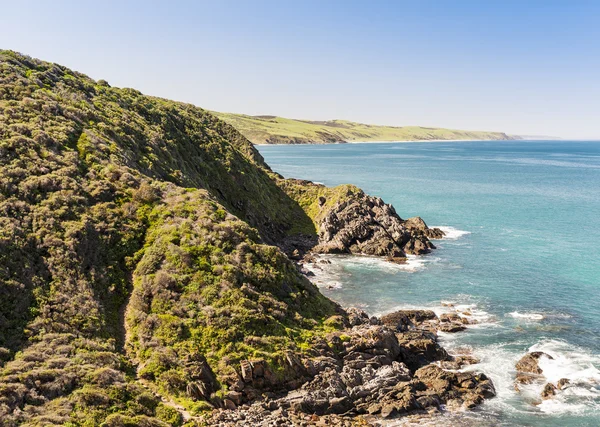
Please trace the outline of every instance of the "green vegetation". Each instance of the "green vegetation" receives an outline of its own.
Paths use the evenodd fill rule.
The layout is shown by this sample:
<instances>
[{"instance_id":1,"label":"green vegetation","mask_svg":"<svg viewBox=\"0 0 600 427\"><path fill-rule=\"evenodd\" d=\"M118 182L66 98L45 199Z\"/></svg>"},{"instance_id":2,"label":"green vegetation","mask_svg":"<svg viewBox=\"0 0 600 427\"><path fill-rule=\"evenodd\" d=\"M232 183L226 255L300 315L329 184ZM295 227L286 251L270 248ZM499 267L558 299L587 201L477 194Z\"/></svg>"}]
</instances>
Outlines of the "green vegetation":
<instances>
[{"instance_id":1,"label":"green vegetation","mask_svg":"<svg viewBox=\"0 0 600 427\"><path fill-rule=\"evenodd\" d=\"M331 188L326 186L301 180L290 179L279 182L280 185L300 206L313 223L311 228L317 229L321 221L328 212L341 201L350 199L364 194L363 191L354 185L346 184ZM310 229L304 230L297 228L293 230L302 234L310 234Z\"/></svg>"},{"instance_id":2,"label":"green vegetation","mask_svg":"<svg viewBox=\"0 0 600 427\"><path fill-rule=\"evenodd\" d=\"M173 406L162 403L156 393L194 413L211 407L208 401L221 395L238 375L240 360L261 358L278 380L289 377L283 355L310 351L312 340L341 327L337 306L319 293L274 244L294 234L315 235L316 198L327 192L328 204L348 193L348 188L331 189L283 179L270 170L254 147L232 127L199 107L141 95L137 90L115 88L58 65L41 61L10 51L0 51L0 418L3 426L181 426L182 417Z\"/></svg>"},{"instance_id":3,"label":"green vegetation","mask_svg":"<svg viewBox=\"0 0 600 427\"><path fill-rule=\"evenodd\" d=\"M398 127L370 125L341 120L321 121L307 121L271 116L251 116L239 114L213 112L215 115L234 127L254 144L318 144L359 141L364 142L407 141L452 140L508 140L513 138L501 132L471 131L457 130L411 126Z\"/></svg>"}]
</instances>

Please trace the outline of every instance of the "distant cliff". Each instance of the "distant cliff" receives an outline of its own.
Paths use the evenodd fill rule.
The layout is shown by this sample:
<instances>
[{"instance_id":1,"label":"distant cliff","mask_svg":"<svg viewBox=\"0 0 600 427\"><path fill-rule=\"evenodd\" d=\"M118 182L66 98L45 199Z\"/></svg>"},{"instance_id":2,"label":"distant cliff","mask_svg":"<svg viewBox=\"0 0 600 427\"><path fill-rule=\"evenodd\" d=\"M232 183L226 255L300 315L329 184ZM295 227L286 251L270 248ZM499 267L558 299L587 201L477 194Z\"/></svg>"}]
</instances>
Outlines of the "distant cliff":
<instances>
[{"instance_id":1,"label":"distant cliff","mask_svg":"<svg viewBox=\"0 0 600 427\"><path fill-rule=\"evenodd\" d=\"M252 116L237 114L213 112L214 114L234 127L254 144L314 144L358 142L422 141L445 140L508 140L519 139L501 132L471 131L411 126L396 127L371 125L341 120L321 121L308 121L284 118L275 116Z\"/></svg>"}]
</instances>

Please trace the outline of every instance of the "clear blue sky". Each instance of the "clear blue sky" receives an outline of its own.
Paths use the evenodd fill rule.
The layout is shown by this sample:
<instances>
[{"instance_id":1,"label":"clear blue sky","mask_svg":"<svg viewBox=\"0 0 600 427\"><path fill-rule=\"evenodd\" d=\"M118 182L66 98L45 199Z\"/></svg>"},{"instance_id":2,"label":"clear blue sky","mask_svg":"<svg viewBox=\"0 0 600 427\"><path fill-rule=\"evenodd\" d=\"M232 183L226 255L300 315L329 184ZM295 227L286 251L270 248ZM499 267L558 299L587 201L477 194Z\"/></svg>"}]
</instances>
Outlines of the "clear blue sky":
<instances>
[{"instance_id":1,"label":"clear blue sky","mask_svg":"<svg viewBox=\"0 0 600 427\"><path fill-rule=\"evenodd\" d=\"M145 93L188 102L208 109L251 114L271 114L304 119L346 119L377 124L439 126L469 129L498 130L512 133L600 139L600 0L540 1L532 0L426 1L308 1L130 1L14 1L0 0L0 46L64 65L116 86L134 87Z\"/></svg>"}]
</instances>

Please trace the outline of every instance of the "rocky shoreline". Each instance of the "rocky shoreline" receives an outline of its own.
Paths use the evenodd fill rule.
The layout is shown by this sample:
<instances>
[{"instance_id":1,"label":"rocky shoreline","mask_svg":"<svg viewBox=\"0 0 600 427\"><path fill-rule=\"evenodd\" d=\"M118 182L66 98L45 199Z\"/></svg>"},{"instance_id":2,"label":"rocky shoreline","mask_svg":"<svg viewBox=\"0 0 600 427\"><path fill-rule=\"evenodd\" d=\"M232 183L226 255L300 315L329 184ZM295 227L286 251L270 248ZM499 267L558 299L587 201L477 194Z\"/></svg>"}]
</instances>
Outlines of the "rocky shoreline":
<instances>
[{"instance_id":1,"label":"rocky shoreline","mask_svg":"<svg viewBox=\"0 0 600 427\"><path fill-rule=\"evenodd\" d=\"M448 410L454 411L474 408L486 399L495 396L494 384L483 373L459 372L463 366L479 362L470 355L449 354L438 342L438 331L452 333L463 331L471 323L475 323L468 314L450 313L438 316L431 310L401 310L376 318L356 308L340 309L339 320L343 327L316 340L304 354L290 352L286 355L287 369L293 373L282 383L261 359L241 362L239 377L230 384L226 396L212 403L218 408L203 420L210 425L229 426L256 425L266 426L285 425L315 426L330 425L378 425L381 421L407 416L428 416ZM428 253L435 248L429 239L441 239L445 233L438 228L429 228L420 217L402 220L392 206L375 197L357 192L330 207L324 197L318 200L323 212L318 223L318 241L297 239L285 242L282 248L297 264L299 271L309 278L313 275L305 264L317 264L316 254L352 254L378 256L396 263L406 263L407 254L419 255Z\"/></svg>"},{"instance_id":2,"label":"rocky shoreline","mask_svg":"<svg viewBox=\"0 0 600 427\"><path fill-rule=\"evenodd\" d=\"M274 393L269 391L261 393L272 374L260 360L242 362L239 383L224 397L222 409L214 411L205 420L209 425L228 426L257 425L268 426L379 425L381 421L406 416L423 415L428 416L447 410L454 411L474 408L488 398L495 396L494 384L483 373L459 372L463 366L479 362L471 355L451 355L438 344L437 331L461 331L470 321L467 316L452 314L438 316L430 310L402 310L380 317L370 317L363 311L352 308L347 310L347 328L330 334L322 341L314 345L310 357L301 358L291 354L287 362L297 370L297 384L288 384L289 391Z\"/></svg>"},{"instance_id":3,"label":"rocky shoreline","mask_svg":"<svg viewBox=\"0 0 600 427\"><path fill-rule=\"evenodd\" d=\"M405 220L401 218L391 204L387 204L379 197L371 196L356 188L349 188L336 203L330 204L331 200L324 196L318 197L318 212L315 216L317 236L290 237L278 243L281 248L292 260L299 261L308 256L304 261L310 261L310 254L355 254L385 257L389 261L399 263L406 262L407 255L420 255L429 253L436 247L429 239L442 239L446 234L438 228L431 228L419 217L413 217ZM287 180L291 182L300 183L305 188L315 190L327 188L319 184L301 180Z\"/></svg>"}]
</instances>

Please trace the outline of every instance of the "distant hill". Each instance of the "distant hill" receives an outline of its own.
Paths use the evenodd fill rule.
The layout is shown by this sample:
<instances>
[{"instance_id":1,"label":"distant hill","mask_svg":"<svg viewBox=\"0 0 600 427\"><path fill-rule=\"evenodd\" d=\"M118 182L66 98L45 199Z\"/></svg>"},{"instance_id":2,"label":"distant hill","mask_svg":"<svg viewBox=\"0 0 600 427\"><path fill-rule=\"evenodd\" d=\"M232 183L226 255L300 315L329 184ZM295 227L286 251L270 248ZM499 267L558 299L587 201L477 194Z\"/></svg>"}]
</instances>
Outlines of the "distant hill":
<instances>
[{"instance_id":1,"label":"distant hill","mask_svg":"<svg viewBox=\"0 0 600 427\"><path fill-rule=\"evenodd\" d=\"M398 127L371 125L342 120L320 121L310 121L291 119L274 116L251 116L239 114L212 112L217 116L234 127L254 144L317 144L350 142L419 141L446 140L507 140L520 139L501 132L471 131L411 126Z\"/></svg>"}]
</instances>

